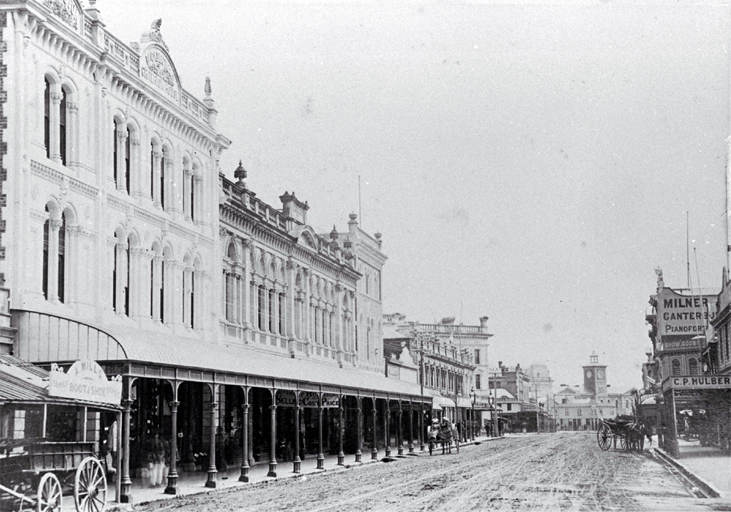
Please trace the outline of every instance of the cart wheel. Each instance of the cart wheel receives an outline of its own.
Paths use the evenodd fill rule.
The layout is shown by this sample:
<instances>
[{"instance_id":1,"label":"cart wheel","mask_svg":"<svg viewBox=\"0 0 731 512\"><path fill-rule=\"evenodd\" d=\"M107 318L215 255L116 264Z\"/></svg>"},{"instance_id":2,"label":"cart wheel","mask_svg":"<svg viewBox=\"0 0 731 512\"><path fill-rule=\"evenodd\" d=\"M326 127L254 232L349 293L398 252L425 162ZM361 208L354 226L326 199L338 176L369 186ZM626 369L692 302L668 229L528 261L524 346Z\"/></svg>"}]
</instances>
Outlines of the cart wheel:
<instances>
[{"instance_id":1,"label":"cart wheel","mask_svg":"<svg viewBox=\"0 0 731 512\"><path fill-rule=\"evenodd\" d=\"M101 512L105 509L107 493L107 484L105 475L102 467L99 461L93 457L87 457L80 464L76 472L74 486L74 499L77 512Z\"/></svg>"},{"instance_id":2,"label":"cart wheel","mask_svg":"<svg viewBox=\"0 0 731 512\"><path fill-rule=\"evenodd\" d=\"M37 512L60 512L62 509L62 491L60 481L54 473L45 473L42 477L38 486L37 497L37 504L36 508Z\"/></svg>"},{"instance_id":3,"label":"cart wheel","mask_svg":"<svg viewBox=\"0 0 731 512\"><path fill-rule=\"evenodd\" d=\"M615 448L616 448L616 444L618 444L620 450L626 450L627 446L626 440L624 436L616 436L616 440L619 441L615 444Z\"/></svg>"},{"instance_id":4,"label":"cart wheel","mask_svg":"<svg viewBox=\"0 0 731 512\"><path fill-rule=\"evenodd\" d=\"M610 428L606 424L602 424L597 431L597 438L598 444L601 450L606 451L611 447L612 439Z\"/></svg>"}]
</instances>

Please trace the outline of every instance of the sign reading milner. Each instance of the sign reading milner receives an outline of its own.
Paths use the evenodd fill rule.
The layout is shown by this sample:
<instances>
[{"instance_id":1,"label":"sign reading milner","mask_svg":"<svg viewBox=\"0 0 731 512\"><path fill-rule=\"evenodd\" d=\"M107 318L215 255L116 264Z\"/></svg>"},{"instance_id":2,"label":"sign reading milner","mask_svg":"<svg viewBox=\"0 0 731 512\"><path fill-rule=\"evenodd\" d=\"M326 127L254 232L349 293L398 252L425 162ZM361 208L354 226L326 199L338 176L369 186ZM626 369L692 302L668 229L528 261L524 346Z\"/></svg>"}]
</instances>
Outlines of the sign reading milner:
<instances>
[{"instance_id":1,"label":"sign reading milner","mask_svg":"<svg viewBox=\"0 0 731 512\"><path fill-rule=\"evenodd\" d=\"M709 299L715 300L716 296L694 296L682 295L669 288L663 288L658 297L658 331L661 336L703 335L711 317L709 313Z\"/></svg>"},{"instance_id":2,"label":"sign reading milner","mask_svg":"<svg viewBox=\"0 0 731 512\"><path fill-rule=\"evenodd\" d=\"M49 389L49 395L59 397L118 405L120 404L122 395L122 381L109 381L104 371L99 364L91 360L81 360L74 363L66 373L56 367L50 372Z\"/></svg>"},{"instance_id":3,"label":"sign reading milner","mask_svg":"<svg viewBox=\"0 0 731 512\"><path fill-rule=\"evenodd\" d=\"M679 390L686 389L731 389L731 376L678 376L669 378L668 388Z\"/></svg>"}]
</instances>

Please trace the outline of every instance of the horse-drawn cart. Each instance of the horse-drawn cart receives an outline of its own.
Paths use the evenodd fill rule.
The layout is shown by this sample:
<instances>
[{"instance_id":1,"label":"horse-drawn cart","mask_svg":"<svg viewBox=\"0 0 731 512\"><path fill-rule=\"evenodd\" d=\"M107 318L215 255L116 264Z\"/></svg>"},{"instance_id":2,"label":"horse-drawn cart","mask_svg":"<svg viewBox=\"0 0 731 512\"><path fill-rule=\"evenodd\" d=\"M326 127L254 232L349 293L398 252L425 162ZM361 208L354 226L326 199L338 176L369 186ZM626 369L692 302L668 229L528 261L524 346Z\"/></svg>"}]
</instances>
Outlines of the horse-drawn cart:
<instances>
[{"instance_id":1,"label":"horse-drawn cart","mask_svg":"<svg viewBox=\"0 0 731 512\"><path fill-rule=\"evenodd\" d=\"M451 453L452 442L454 441L458 454L459 452L459 437L453 424L448 419L442 419L441 422L434 421L428 432L428 437L429 455L433 454L434 448L437 444L441 445L442 450L442 454Z\"/></svg>"},{"instance_id":2,"label":"horse-drawn cart","mask_svg":"<svg viewBox=\"0 0 731 512\"><path fill-rule=\"evenodd\" d=\"M599 447L604 451L609 450L613 445L615 449L619 446L620 449L630 451L634 450L641 452L644 447L644 437L646 433L646 428L642 423L633 417L629 416L619 416L615 419L603 419L597 432L597 439Z\"/></svg>"},{"instance_id":3,"label":"horse-drawn cart","mask_svg":"<svg viewBox=\"0 0 731 512\"><path fill-rule=\"evenodd\" d=\"M62 501L64 489L73 486L73 492L75 508L80 512L100 512L104 510L107 500L107 483L104 469L101 462L95 456L92 442L48 442L41 439L26 439L24 444L12 443L0 447L0 510L25 510L29 507L40 512L62 511Z\"/></svg>"},{"instance_id":4,"label":"horse-drawn cart","mask_svg":"<svg viewBox=\"0 0 731 512\"><path fill-rule=\"evenodd\" d=\"M120 407L111 403L97 402L66 397L51 388L59 382L71 382L70 390L77 386L74 376L61 371L49 372L3 354L0 358L0 511L34 510L40 512L56 512L62 510L65 495L73 498L75 509L80 512L100 512L105 509L108 496L107 473L114 470L101 455L105 453L119 453L120 444L113 446L105 445L102 436L104 422L119 421ZM94 393L105 393L105 383L100 380L85 379L77 385L93 388ZM108 460L119 468L119 456L115 463L109 455ZM117 386L112 386L112 391L116 393Z\"/></svg>"}]
</instances>

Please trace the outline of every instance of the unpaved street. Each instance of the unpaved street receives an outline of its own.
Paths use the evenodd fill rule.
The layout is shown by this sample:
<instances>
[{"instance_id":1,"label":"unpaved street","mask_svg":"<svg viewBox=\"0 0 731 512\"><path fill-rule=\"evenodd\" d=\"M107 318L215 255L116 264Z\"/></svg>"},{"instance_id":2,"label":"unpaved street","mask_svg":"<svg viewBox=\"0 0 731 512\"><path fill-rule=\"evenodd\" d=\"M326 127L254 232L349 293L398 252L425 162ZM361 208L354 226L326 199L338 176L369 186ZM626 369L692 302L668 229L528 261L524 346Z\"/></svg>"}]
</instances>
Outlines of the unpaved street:
<instances>
[{"instance_id":1,"label":"unpaved street","mask_svg":"<svg viewBox=\"0 0 731 512\"><path fill-rule=\"evenodd\" d=\"M723 502L695 498L677 477L649 456L610 450L606 452L599 451L594 433L564 433L518 436L461 448L460 454L408 457L388 463L373 464L304 477L282 479L273 483L187 497L137 507L133 510L238 511L364 511L368 510L401 512L429 510L448 511L483 510L576 510L657 511L730 510Z\"/></svg>"}]
</instances>

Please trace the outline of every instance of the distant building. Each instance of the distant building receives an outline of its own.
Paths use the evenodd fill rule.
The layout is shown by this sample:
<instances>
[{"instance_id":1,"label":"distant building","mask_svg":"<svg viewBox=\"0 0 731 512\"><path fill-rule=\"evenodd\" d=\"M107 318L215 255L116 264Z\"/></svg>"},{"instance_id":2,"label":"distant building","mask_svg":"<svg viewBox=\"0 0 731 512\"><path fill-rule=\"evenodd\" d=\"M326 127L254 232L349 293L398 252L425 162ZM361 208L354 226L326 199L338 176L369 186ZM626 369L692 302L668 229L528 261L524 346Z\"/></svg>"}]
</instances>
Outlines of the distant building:
<instances>
[{"instance_id":1,"label":"distant building","mask_svg":"<svg viewBox=\"0 0 731 512\"><path fill-rule=\"evenodd\" d=\"M474 390L476 417L478 412L487 409L488 389L482 385L477 389L475 378L479 375L487 375L487 364L481 357L486 357L487 341L492 335L488 333L486 321L487 317L481 318L479 326L466 326L462 324L454 324L454 318L447 318L436 324L424 324L417 322L407 322L404 314L384 314L384 346L388 376L409 379L413 368L412 364L421 365L420 355L423 349L423 384L427 394L434 396L432 407L437 415L445 415L453 420L464 421L468 416L467 411L471 411L473 403L469 393ZM475 357L480 358L480 366L475 363ZM478 375L477 368L484 372Z\"/></svg>"},{"instance_id":2,"label":"distant building","mask_svg":"<svg viewBox=\"0 0 731 512\"><path fill-rule=\"evenodd\" d=\"M575 388L565 386L554 395L556 426L558 430L592 430L597 428L601 420L607 418L614 418L619 415L628 415L633 414L633 397L630 391L623 393L609 393L607 381L606 365L599 363L597 354L591 354L589 364L582 366L583 374L583 386Z\"/></svg>"}]
</instances>

